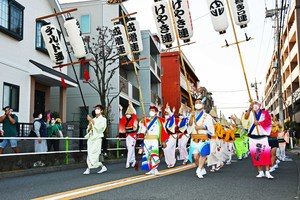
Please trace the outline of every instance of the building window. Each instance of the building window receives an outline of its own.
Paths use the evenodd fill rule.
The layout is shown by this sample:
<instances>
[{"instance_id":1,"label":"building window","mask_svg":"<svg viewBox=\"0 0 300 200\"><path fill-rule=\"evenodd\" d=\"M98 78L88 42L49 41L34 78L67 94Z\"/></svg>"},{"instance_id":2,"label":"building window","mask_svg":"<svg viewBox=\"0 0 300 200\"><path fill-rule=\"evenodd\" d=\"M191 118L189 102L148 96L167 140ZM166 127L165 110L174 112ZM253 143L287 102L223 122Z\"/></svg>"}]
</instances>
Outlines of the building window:
<instances>
[{"instance_id":1,"label":"building window","mask_svg":"<svg viewBox=\"0 0 300 200\"><path fill-rule=\"evenodd\" d=\"M81 24L80 22L81 32L84 33L90 33L90 15L85 15L81 16Z\"/></svg>"},{"instance_id":2,"label":"building window","mask_svg":"<svg viewBox=\"0 0 300 200\"><path fill-rule=\"evenodd\" d=\"M13 110L13 111L18 112L19 110L19 92L20 88L19 86L7 83L4 82L3 89L3 101L2 107L10 106Z\"/></svg>"},{"instance_id":3,"label":"building window","mask_svg":"<svg viewBox=\"0 0 300 200\"><path fill-rule=\"evenodd\" d=\"M41 27L47 22L43 21L37 21L36 24L36 40L35 45L36 49L44 53L48 54L48 51L47 51L45 43L43 37L42 38Z\"/></svg>"},{"instance_id":4,"label":"building window","mask_svg":"<svg viewBox=\"0 0 300 200\"><path fill-rule=\"evenodd\" d=\"M20 4L14 0L0 0L0 31L1 31L10 36L20 41L21 40L23 39L23 12L25 7Z\"/></svg>"},{"instance_id":5,"label":"building window","mask_svg":"<svg viewBox=\"0 0 300 200\"><path fill-rule=\"evenodd\" d=\"M80 79L85 79L84 76L84 69L86 69L89 74L89 64L90 63L86 62L84 67L80 66Z\"/></svg>"}]
</instances>

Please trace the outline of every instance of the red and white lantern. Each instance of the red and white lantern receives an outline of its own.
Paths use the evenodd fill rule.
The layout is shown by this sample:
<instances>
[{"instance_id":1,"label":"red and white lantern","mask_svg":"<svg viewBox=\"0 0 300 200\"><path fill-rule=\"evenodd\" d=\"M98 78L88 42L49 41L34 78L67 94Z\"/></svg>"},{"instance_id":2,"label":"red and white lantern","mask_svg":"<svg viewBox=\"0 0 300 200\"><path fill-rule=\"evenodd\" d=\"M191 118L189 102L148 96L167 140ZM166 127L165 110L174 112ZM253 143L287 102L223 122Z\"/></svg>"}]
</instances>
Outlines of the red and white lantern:
<instances>
[{"instance_id":1,"label":"red and white lantern","mask_svg":"<svg viewBox=\"0 0 300 200\"><path fill-rule=\"evenodd\" d=\"M176 25L176 27L178 31L179 38L185 42L185 43L190 41L190 39L193 35L193 29L191 17L188 0L172 0L172 5L175 19Z\"/></svg>"},{"instance_id":2,"label":"red and white lantern","mask_svg":"<svg viewBox=\"0 0 300 200\"><path fill-rule=\"evenodd\" d=\"M127 22L127 26L129 41L131 49L133 53L138 53L142 51L143 51L143 47L141 33L139 24L137 20L134 19Z\"/></svg>"},{"instance_id":3,"label":"red and white lantern","mask_svg":"<svg viewBox=\"0 0 300 200\"><path fill-rule=\"evenodd\" d=\"M113 28L113 34L117 48L119 55L122 56L128 55L129 51L130 51L125 29L123 25L121 24L115 24Z\"/></svg>"},{"instance_id":4,"label":"red and white lantern","mask_svg":"<svg viewBox=\"0 0 300 200\"><path fill-rule=\"evenodd\" d=\"M153 12L158 34L162 43L168 48L172 47L172 43L173 43L175 39L173 29L170 12L170 9L167 2L163 0L155 0L155 1L152 7Z\"/></svg>"},{"instance_id":5,"label":"red and white lantern","mask_svg":"<svg viewBox=\"0 0 300 200\"><path fill-rule=\"evenodd\" d=\"M87 53L83 38L82 39L82 34L80 30L80 25L78 21L76 19L72 18L67 18L64 24L64 26L66 30L69 37L69 41L73 49L75 57L79 59L86 57Z\"/></svg>"},{"instance_id":6,"label":"red and white lantern","mask_svg":"<svg viewBox=\"0 0 300 200\"><path fill-rule=\"evenodd\" d=\"M43 38L51 60L57 65L62 64L64 60L64 56L62 46L59 37L58 32L55 26L49 23L50 24L45 24L45 25L41 27L41 31Z\"/></svg>"},{"instance_id":7,"label":"red and white lantern","mask_svg":"<svg viewBox=\"0 0 300 200\"><path fill-rule=\"evenodd\" d=\"M241 28L245 28L249 22L250 20L250 15L247 0L230 0L230 4L231 8L235 23L241 27Z\"/></svg>"},{"instance_id":8,"label":"red and white lantern","mask_svg":"<svg viewBox=\"0 0 300 200\"><path fill-rule=\"evenodd\" d=\"M208 6L209 7L210 15L213 25L214 29L221 34L222 34L226 33L226 29L227 29L229 25L227 19L226 6L224 2L224 0L207 0Z\"/></svg>"}]
</instances>

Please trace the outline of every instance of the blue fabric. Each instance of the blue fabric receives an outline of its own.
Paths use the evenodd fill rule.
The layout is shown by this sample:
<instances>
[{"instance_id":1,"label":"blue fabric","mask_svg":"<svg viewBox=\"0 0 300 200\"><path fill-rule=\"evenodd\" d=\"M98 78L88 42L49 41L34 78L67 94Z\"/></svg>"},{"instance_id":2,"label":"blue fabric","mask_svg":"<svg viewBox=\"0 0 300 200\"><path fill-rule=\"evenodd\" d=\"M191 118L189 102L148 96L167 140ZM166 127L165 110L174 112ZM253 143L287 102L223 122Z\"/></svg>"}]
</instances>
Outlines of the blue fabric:
<instances>
[{"instance_id":1,"label":"blue fabric","mask_svg":"<svg viewBox=\"0 0 300 200\"><path fill-rule=\"evenodd\" d=\"M148 131L150 129L155 122L157 118L158 117L154 117L151 122L150 122L148 126Z\"/></svg>"},{"instance_id":2,"label":"blue fabric","mask_svg":"<svg viewBox=\"0 0 300 200\"><path fill-rule=\"evenodd\" d=\"M257 122L259 120L262 113L262 110L260 110L259 113L256 114L254 111L255 114L256 120ZM255 124L252 124L251 129L250 127L249 134L250 134L250 136L253 131L255 127Z\"/></svg>"},{"instance_id":3,"label":"blue fabric","mask_svg":"<svg viewBox=\"0 0 300 200\"><path fill-rule=\"evenodd\" d=\"M200 153L200 156L206 156L210 154L210 143L209 141L203 142L202 143L199 147L195 147L197 146L194 144L198 144L196 143L192 141L191 140L191 144L190 146L188 160L191 162L193 162L193 153L195 149L195 148L199 148L198 149Z\"/></svg>"}]
</instances>

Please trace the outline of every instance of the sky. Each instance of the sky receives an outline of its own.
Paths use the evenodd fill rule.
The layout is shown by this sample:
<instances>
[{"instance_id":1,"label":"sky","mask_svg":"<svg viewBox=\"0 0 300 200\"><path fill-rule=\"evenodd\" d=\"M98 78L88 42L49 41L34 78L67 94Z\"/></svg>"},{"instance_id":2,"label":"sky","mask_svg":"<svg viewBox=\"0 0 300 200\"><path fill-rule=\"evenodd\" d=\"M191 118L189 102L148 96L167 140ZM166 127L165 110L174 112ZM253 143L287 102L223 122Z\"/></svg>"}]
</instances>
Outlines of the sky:
<instances>
[{"instance_id":1,"label":"sky","mask_svg":"<svg viewBox=\"0 0 300 200\"><path fill-rule=\"evenodd\" d=\"M191 41L196 43L186 46L182 46L182 50L194 68L200 81L200 85L206 87L208 91L212 92L214 101L219 114L223 113L227 119L232 113L240 117L245 110L249 107L249 96L247 90L245 79L236 45L225 48L221 48L225 43L225 38L229 44L235 42L233 31L228 17L229 27L224 35L221 35L213 29L206 0L189 0L190 9L192 20L194 33ZM246 42L240 43L241 54L243 60L246 78L247 78L252 99L256 99L255 89L250 85L257 82L259 99L262 100L265 83L266 72L271 63L271 59L274 48L274 22L269 18L265 19L265 9L273 9L275 4L275 0L248 0L248 4L250 15L250 21L247 28L242 29L235 25L237 36L239 41L245 40L245 33L250 37L255 39ZM140 24L141 30L148 29L153 33L157 32L152 11L153 0L129 0L123 4L129 13L137 12L136 18ZM72 2L77 0L58 0L61 2ZM176 46L177 42L172 45Z\"/></svg>"}]
</instances>

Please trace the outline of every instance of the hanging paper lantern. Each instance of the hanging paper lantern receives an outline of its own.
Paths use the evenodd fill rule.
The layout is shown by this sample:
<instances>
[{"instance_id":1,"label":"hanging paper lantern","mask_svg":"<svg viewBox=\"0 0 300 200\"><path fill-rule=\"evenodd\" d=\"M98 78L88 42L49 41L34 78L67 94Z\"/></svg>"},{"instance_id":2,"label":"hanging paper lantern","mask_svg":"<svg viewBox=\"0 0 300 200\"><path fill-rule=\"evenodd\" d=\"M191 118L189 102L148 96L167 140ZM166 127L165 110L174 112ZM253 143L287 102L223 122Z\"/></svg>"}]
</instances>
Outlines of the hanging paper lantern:
<instances>
[{"instance_id":1,"label":"hanging paper lantern","mask_svg":"<svg viewBox=\"0 0 300 200\"><path fill-rule=\"evenodd\" d=\"M128 54L130 49L129 50L129 46L125 30L124 26L121 24L115 23L114 27L113 28L113 34L114 38L117 48L118 52L120 56L124 56Z\"/></svg>"},{"instance_id":2,"label":"hanging paper lantern","mask_svg":"<svg viewBox=\"0 0 300 200\"><path fill-rule=\"evenodd\" d=\"M138 21L134 19L127 22L128 35L129 39L130 46L133 53L138 53L142 51L143 51L143 47L141 34L140 27Z\"/></svg>"},{"instance_id":3,"label":"hanging paper lantern","mask_svg":"<svg viewBox=\"0 0 300 200\"><path fill-rule=\"evenodd\" d=\"M184 41L185 43L190 41L190 39L193 35L193 29L191 15L190 13L188 0L172 0L172 5L175 19L176 25L177 30L178 28L178 34L180 39Z\"/></svg>"},{"instance_id":4,"label":"hanging paper lantern","mask_svg":"<svg viewBox=\"0 0 300 200\"><path fill-rule=\"evenodd\" d=\"M41 32L47 49L51 60L57 65L61 64L64 60L64 56L62 47L57 30L55 26L49 23L41 27Z\"/></svg>"},{"instance_id":5,"label":"hanging paper lantern","mask_svg":"<svg viewBox=\"0 0 300 200\"><path fill-rule=\"evenodd\" d=\"M117 4L122 3L128 1L126 0L107 0L107 4Z\"/></svg>"},{"instance_id":6,"label":"hanging paper lantern","mask_svg":"<svg viewBox=\"0 0 300 200\"><path fill-rule=\"evenodd\" d=\"M213 25L214 29L221 34L222 34L226 33L226 29L228 28L227 14L226 12L224 0L207 0L208 5L210 13L210 15Z\"/></svg>"},{"instance_id":7,"label":"hanging paper lantern","mask_svg":"<svg viewBox=\"0 0 300 200\"><path fill-rule=\"evenodd\" d=\"M157 29L160 39L164 45L168 48L172 47L172 43L174 42L174 35L171 18L170 11L170 7L169 9L168 3L163 0L155 0L155 1L152 7L153 12L156 25Z\"/></svg>"},{"instance_id":8,"label":"hanging paper lantern","mask_svg":"<svg viewBox=\"0 0 300 200\"><path fill-rule=\"evenodd\" d=\"M235 23L241 27L241 28L245 28L249 22L250 20L250 15L247 0L230 0L230 4L231 8Z\"/></svg>"},{"instance_id":9,"label":"hanging paper lantern","mask_svg":"<svg viewBox=\"0 0 300 200\"><path fill-rule=\"evenodd\" d=\"M80 30L80 25L78 21L72 17L71 18L67 18L64 24L64 26L68 34L70 43L74 52L75 57L79 59L84 58L87 54L86 48L83 40L81 31Z\"/></svg>"}]
</instances>

